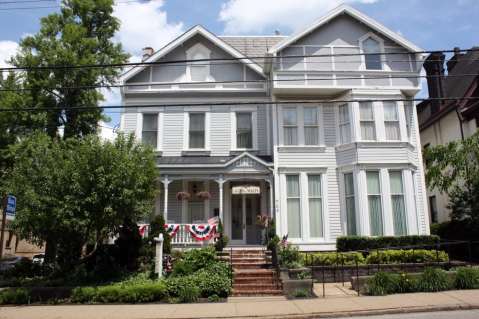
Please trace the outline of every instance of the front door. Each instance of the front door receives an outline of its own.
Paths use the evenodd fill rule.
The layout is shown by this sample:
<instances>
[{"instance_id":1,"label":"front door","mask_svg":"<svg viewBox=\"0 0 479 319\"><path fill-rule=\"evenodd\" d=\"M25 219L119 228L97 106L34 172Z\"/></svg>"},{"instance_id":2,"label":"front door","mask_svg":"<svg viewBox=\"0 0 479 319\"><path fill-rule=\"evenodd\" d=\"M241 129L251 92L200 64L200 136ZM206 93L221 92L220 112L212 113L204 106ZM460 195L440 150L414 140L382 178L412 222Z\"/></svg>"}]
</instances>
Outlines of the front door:
<instances>
[{"instance_id":1,"label":"front door","mask_svg":"<svg viewBox=\"0 0 479 319\"><path fill-rule=\"evenodd\" d=\"M232 214L231 233L231 244L241 244L256 245L261 244L261 231L256 222L257 215L260 214L260 196L256 195L232 195L232 205L231 210Z\"/></svg>"}]
</instances>

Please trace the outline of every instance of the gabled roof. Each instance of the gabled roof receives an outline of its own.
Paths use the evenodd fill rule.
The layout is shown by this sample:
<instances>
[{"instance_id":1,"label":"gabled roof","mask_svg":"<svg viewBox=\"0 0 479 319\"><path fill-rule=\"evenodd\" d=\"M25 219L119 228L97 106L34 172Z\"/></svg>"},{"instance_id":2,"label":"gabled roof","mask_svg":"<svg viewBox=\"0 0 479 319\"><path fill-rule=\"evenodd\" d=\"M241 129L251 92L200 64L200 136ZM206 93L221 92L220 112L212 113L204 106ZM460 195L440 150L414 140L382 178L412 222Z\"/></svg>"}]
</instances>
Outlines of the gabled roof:
<instances>
[{"instance_id":1,"label":"gabled roof","mask_svg":"<svg viewBox=\"0 0 479 319\"><path fill-rule=\"evenodd\" d=\"M255 62L249 59L239 51L200 25L196 25L166 45L143 62L152 62L156 61L170 52L195 35L200 34L220 48L235 58L244 63L254 71L263 76L264 76L263 69ZM121 81L124 82L128 80L146 68L147 65L133 67L124 73L121 77Z\"/></svg>"},{"instance_id":2,"label":"gabled roof","mask_svg":"<svg viewBox=\"0 0 479 319\"><path fill-rule=\"evenodd\" d=\"M319 28L341 14L347 14L352 17L368 26L372 29L383 35L412 52L424 51L422 49L404 38L398 34L392 31L383 25L363 14L357 10L347 5L343 4L334 9L305 29L289 37L277 44L269 50L269 54L274 54L300 39L306 35Z\"/></svg>"}]
</instances>

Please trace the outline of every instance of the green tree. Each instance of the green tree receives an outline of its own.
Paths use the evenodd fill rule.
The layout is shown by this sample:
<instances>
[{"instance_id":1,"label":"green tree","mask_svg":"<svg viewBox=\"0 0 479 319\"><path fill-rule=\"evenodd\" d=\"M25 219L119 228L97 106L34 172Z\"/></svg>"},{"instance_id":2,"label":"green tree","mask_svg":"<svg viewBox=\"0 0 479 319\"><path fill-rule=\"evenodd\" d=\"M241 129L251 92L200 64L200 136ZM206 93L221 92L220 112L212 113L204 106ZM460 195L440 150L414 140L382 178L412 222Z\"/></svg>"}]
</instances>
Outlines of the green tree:
<instances>
[{"instance_id":1,"label":"green tree","mask_svg":"<svg viewBox=\"0 0 479 319\"><path fill-rule=\"evenodd\" d=\"M157 173L155 164L154 153L151 148L136 142L133 136L120 135L115 142L104 142L96 136L88 136L82 139L53 140L45 134L37 133L12 146L11 150L15 165L7 172L5 180L5 191L16 194L18 203L17 217L13 224L14 229L20 236L38 244L47 243L46 252L50 261L59 254L58 262L67 268L79 260L82 247L91 243L95 248L110 236L119 232L121 225L134 222L150 213L156 192L156 181Z\"/></svg>"},{"instance_id":2,"label":"green tree","mask_svg":"<svg viewBox=\"0 0 479 319\"><path fill-rule=\"evenodd\" d=\"M51 14L41 19L40 31L34 35L25 37L20 43L19 53L10 62L15 66L32 67L64 66L125 63L129 56L123 52L121 45L112 41L115 34L118 30L121 23L112 15L114 0L63 0L60 13ZM107 67L97 68L50 68L30 70L23 75L23 87L30 89L24 93L28 95L31 106L55 108L46 112L46 130L50 136L57 136L58 128L63 126L65 138L85 135L96 132L98 122L102 117L102 109L94 107L104 98L99 90L91 88L100 85L108 85L113 83L121 71L119 68ZM94 106L88 110L73 109L79 106Z\"/></svg>"},{"instance_id":3,"label":"green tree","mask_svg":"<svg viewBox=\"0 0 479 319\"><path fill-rule=\"evenodd\" d=\"M451 142L445 145L440 145L427 149L424 154L427 171L426 172L426 180L429 187L438 189L439 191L448 195L450 199L451 217L452 221L460 221L479 226L479 132L472 136L464 140Z\"/></svg>"}]
</instances>

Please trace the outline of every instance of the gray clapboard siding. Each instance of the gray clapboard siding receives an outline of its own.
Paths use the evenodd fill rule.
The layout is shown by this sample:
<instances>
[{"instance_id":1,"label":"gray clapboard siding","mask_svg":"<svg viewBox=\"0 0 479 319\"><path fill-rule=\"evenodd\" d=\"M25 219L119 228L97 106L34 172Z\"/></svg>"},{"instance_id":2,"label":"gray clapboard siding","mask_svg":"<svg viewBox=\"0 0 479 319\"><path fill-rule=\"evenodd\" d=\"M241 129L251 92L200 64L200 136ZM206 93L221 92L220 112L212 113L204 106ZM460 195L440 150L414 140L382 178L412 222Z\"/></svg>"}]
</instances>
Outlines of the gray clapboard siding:
<instances>
[{"instance_id":1,"label":"gray clapboard siding","mask_svg":"<svg viewBox=\"0 0 479 319\"><path fill-rule=\"evenodd\" d=\"M334 106L333 106L329 104L326 104L322 106L322 110L324 130L324 137L325 145L328 146L333 146L333 148L336 144L336 129L335 110Z\"/></svg>"},{"instance_id":2,"label":"gray clapboard siding","mask_svg":"<svg viewBox=\"0 0 479 319\"><path fill-rule=\"evenodd\" d=\"M329 227L329 232L330 240L333 241L342 234L341 221L340 193L339 190L338 176L337 172L335 168L328 168L327 173L327 178L328 186L327 193L328 205Z\"/></svg>"},{"instance_id":3,"label":"gray clapboard siding","mask_svg":"<svg viewBox=\"0 0 479 319\"><path fill-rule=\"evenodd\" d=\"M267 105L258 105L257 114L257 121L258 143L259 153L263 155L267 154L268 153L267 146Z\"/></svg>"},{"instance_id":4,"label":"gray clapboard siding","mask_svg":"<svg viewBox=\"0 0 479 319\"><path fill-rule=\"evenodd\" d=\"M183 148L184 122L184 112L165 112L163 121L164 125L162 129L163 139L163 156L180 156Z\"/></svg>"},{"instance_id":5,"label":"gray clapboard siding","mask_svg":"<svg viewBox=\"0 0 479 319\"><path fill-rule=\"evenodd\" d=\"M228 110L218 111L211 112L210 131L210 144L211 152L213 156L228 156L231 149L231 116Z\"/></svg>"},{"instance_id":6,"label":"gray clapboard siding","mask_svg":"<svg viewBox=\"0 0 479 319\"><path fill-rule=\"evenodd\" d=\"M137 121L138 116L137 113L123 113L122 116L123 120L121 121L123 122L122 125L123 125L122 130L123 131L127 133L135 133L138 124Z\"/></svg>"}]
</instances>

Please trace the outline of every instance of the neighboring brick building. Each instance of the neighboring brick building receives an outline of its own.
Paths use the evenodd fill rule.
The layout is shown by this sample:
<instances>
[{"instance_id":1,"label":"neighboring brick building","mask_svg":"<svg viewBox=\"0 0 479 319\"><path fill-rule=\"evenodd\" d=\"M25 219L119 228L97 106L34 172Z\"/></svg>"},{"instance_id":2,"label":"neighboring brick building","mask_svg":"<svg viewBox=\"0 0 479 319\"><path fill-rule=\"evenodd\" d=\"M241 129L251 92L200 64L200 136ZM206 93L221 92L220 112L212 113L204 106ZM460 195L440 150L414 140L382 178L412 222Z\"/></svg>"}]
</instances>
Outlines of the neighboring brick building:
<instances>
[{"instance_id":1,"label":"neighboring brick building","mask_svg":"<svg viewBox=\"0 0 479 319\"><path fill-rule=\"evenodd\" d=\"M479 101L474 99L468 100L434 100L430 99L417 104L417 109L421 141L423 148L440 144L444 144L470 136L476 132L479 126ZM469 51L465 52L456 47L454 55L446 62L447 74L444 67L445 55L441 52L432 53L423 64L428 76L428 84L429 98L440 98L473 97L479 96L479 51ZM448 197L435 190L428 190L428 200L431 222L441 222L449 220ZM464 76L467 74L475 74L475 76ZM479 46L472 49L478 50Z\"/></svg>"}]
</instances>

